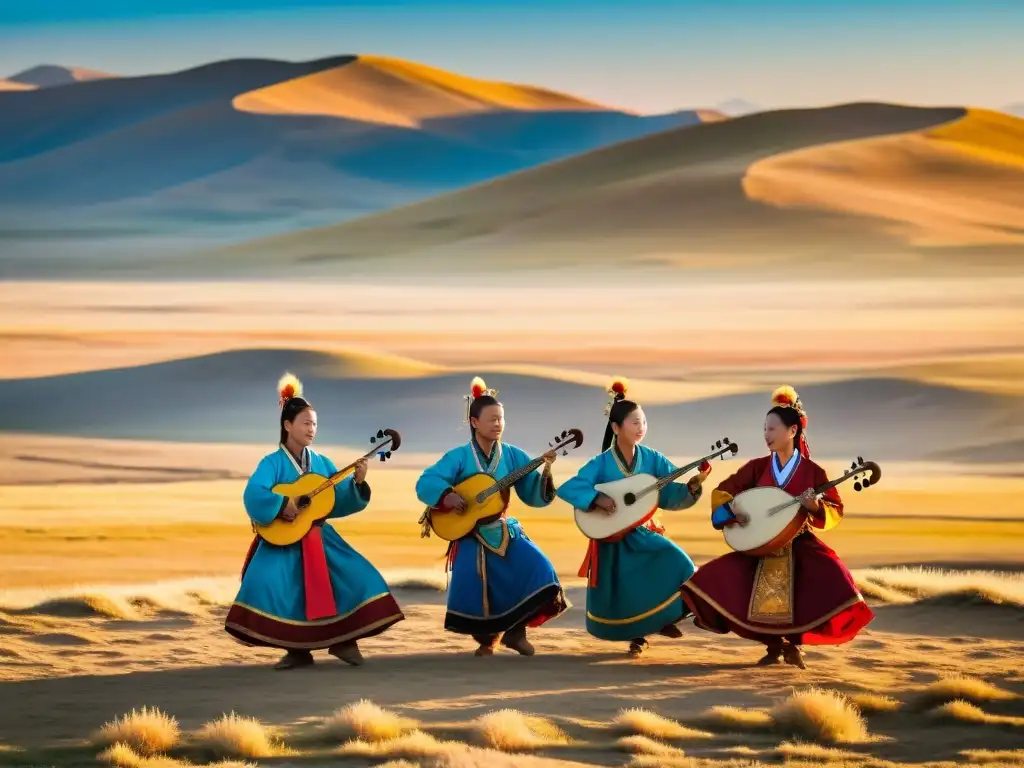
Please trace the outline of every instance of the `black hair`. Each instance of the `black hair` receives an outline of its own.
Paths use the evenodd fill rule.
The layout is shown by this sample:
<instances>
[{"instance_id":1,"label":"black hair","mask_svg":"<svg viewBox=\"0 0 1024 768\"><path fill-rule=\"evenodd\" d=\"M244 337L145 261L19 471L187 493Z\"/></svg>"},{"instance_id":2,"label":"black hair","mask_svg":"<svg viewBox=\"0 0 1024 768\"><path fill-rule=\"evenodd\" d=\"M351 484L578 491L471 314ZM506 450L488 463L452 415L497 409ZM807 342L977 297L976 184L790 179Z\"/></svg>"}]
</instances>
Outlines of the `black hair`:
<instances>
[{"instance_id":1,"label":"black hair","mask_svg":"<svg viewBox=\"0 0 1024 768\"><path fill-rule=\"evenodd\" d=\"M796 408L786 405L776 405L768 411L768 415L775 414L787 428L796 426L797 430L793 440L795 450L799 452L804 431L802 423L802 417L800 413Z\"/></svg>"},{"instance_id":2,"label":"black hair","mask_svg":"<svg viewBox=\"0 0 1024 768\"><path fill-rule=\"evenodd\" d=\"M625 393L617 393L615 396L615 401L609 412L608 422L605 433L602 446L602 452L608 450L616 438L613 429L613 424L621 427L626 418L639 408L638 403L625 399Z\"/></svg>"},{"instance_id":3,"label":"black hair","mask_svg":"<svg viewBox=\"0 0 1024 768\"><path fill-rule=\"evenodd\" d=\"M500 401L491 395L484 394L473 399L470 405L469 412L469 418L479 418L485 408L492 405L501 405ZM471 436L475 437L476 431L475 427L470 423Z\"/></svg>"},{"instance_id":4,"label":"black hair","mask_svg":"<svg viewBox=\"0 0 1024 768\"><path fill-rule=\"evenodd\" d=\"M285 422L293 422L303 411L313 408L312 404L302 397L292 397L286 401L281 411L280 420L280 444L285 444L289 433L285 429Z\"/></svg>"}]
</instances>

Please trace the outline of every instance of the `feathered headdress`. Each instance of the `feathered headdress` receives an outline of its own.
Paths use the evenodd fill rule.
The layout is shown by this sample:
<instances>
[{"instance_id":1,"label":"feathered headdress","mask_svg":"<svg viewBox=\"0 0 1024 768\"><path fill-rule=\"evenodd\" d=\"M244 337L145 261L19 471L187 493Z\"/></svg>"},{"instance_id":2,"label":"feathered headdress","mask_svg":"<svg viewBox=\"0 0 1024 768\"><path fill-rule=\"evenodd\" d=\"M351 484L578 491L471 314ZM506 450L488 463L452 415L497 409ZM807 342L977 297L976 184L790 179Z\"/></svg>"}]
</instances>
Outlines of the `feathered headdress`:
<instances>
[{"instance_id":1,"label":"feathered headdress","mask_svg":"<svg viewBox=\"0 0 1024 768\"><path fill-rule=\"evenodd\" d=\"M798 449L805 457L809 458L810 452L804 431L808 425L808 418L797 391L789 385L784 385L774 391L772 397L772 407L793 408L798 413L801 428L800 441Z\"/></svg>"},{"instance_id":2,"label":"feathered headdress","mask_svg":"<svg viewBox=\"0 0 1024 768\"><path fill-rule=\"evenodd\" d=\"M609 396L609 398L604 411L606 416L610 414L611 409L615 402L620 399L624 399L628 389L629 380L624 377L616 377L611 380L606 390Z\"/></svg>"},{"instance_id":3,"label":"feathered headdress","mask_svg":"<svg viewBox=\"0 0 1024 768\"><path fill-rule=\"evenodd\" d=\"M303 389L301 381L292 373L286 372L280 379L278 383L278 390L280 398L279 403L279 407L283 407L289 400L302 395Z\"/></svg>"},{"instance_id":4,"label":"feathered headdress","mask_svg":"<svg viewBox=\"0 0 1024 768\"><path fill-rule=\"evenodd\" d=\"M463 398L467 401L465 423L468 423L470 418L470 411L473 401L478 398L487 395L494 397L498 396L498 390L487 388L485 381L481 377L477 376L472 379L470 393Z\"/></svg>"}]
</instances>

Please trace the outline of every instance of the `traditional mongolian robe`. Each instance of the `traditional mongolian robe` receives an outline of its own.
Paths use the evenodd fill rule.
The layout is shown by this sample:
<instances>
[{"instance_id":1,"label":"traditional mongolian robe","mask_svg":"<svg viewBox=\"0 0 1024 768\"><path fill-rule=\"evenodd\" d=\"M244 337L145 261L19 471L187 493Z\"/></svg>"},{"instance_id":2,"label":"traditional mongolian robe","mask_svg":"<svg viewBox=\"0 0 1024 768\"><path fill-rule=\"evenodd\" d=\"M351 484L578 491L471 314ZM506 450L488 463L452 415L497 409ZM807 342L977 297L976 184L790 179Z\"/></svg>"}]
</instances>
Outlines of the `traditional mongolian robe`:
<instances>
[{"instance_id":1,"label":"traditional mongolian robe","mask_svg":"<svg viewBox=\"0 0 1024 768\"><path fill-rule=\"evenodd\" d=\"M789 545L763 559L732 551L702 566L698 573L682 589L683 596L695 616L696 626L722 634L730 632L772 646L784 637L796 644L839 644L852 640L875 616L860 594L851 575L834 552L813 534L812 530L829 530L841 522L844 504L834 488L823 494L821 512L809 516L809 524ZM723 481L712 495L712 524L717 530L736 522L728 502L746 489L774 485L794 496L829 482L823 468L797 452L784 467L775 454L748 462L738 472Z\"/></svg>"},{"instance_id":2,"label":"traditional mongolian robe","mask_svg":"<svg viewBox=\"0 0 1024 768\"><path fill-rule=\"evenodd\" d=\"M449 553L451 580L448 591L445 630L481 637L502 633L522 624L536 628L562 613L569 607L552 563L527 536L518 519L503 516L496 520L479 524L472 534L452 543ZM453 487L472 475L484 472L498 479L529 463L531 459L524 451L512 445L496 443L487 457L476 441L471 441L444 454L438 462L424 471L415 486L418 499L429 507L437 506ZM553 483L536 470L517 481L513 487L523 503L536 508L547 507L555 497Z\"/></svg>"},{"instance_id":3,"label":"traditional mongolian robe","mask_svg":"<svg viewBox=\"0 0 1024 768\"><path fill-rule=\"evenodd\" d=\"M405 618L380 573L329 525L314 526L300 542L286 546L275 546L255 537L243 568L241 588L227 615L226 630L245 644L304 650L320 649L378 634ZM270 489L280 483L292 482L308 470L328 477L337 472L335 465L326 457L305 448L299 463L284 446L263 458L245 487L243 498L245 508L253 523L264 525L271 523L288 502ZM371 496L368 483L356 485L351 476L335 486L336 500L330 518L341 518L365 509Z\"/></svg>"},{"instance_id":4,"label":"traditional mongolian robe","mask_svg":"<svg viewBox=\"0 0 1024 768\"><path fill-rule=\"evenodd\" d=\"M579 575L588 578L586 626L589 633L600 639L616 641L642 638L682 619L688 612L680 596L680 587L695 573L695 566L687 554L663 534L665 529L656 513L645 525L613 540L591 541ZM596 484L614 481L633 474L645 473L659 478L677 469L662 453L638 444L630 467L618 448L614 446L595 457L580 469L579 473L558 488L558 496L576 508L588 509L597 497ZM681 510L692 506L700 496L691 494L685 483L671 483L659 491L658 506L666 510Z\"/></svg>"}]
</instances>

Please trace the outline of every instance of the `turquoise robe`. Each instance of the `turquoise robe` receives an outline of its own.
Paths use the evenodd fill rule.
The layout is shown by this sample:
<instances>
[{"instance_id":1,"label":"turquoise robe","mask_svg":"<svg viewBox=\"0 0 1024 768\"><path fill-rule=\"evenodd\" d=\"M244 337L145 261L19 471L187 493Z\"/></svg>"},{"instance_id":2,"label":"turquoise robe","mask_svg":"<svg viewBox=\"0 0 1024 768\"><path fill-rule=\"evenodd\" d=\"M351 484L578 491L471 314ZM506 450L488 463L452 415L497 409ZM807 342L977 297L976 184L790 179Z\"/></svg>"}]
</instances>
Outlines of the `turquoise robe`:
<instances>
[{"instance_id":1,"label":"turquoise robe","mask_svg":"<svg viewBox=\"0 0 1024 768\"><path fill-rule=\"evenodd\" d=\"M569 607L553 565L543 552L528 538L519 521L511 516L478 527L474 532L453 543L454 554L445 621L445 630L482 638L505 632L518 625L538 626L559 615ZM428 507L435 507L454 486L473 475L485 471L497 480L529 463L532 459L516 446L498 443L492 448L491 456L485 456L477 441L473 440L445 453L438 462L423 472L416 485L417 498ZM517 481L513 487L522 502L537 509L548 506L555 497L553 484L543 478L541 471L534 471Z\"/></svg>"},{"instance_id":2,"label":"turquoise robe","mask_svg":"<svg viewBox=\"0 0 1024 768\"><path fill-rule=\"evenodd\" d=\"M599 639L619 641L643 638L681 620L688 612L681 598L680 587L692 576L696 569L690 557L672 541L661 534L662 529L657 513L646 526L634 530L616 542L591 542L597 557L596 586L588 585L586 625L588 632ZM627 475L645 473L660 478L677 469L664 455L643 445L636 445L632 467L627 467L621 454L615 446L596 456L558 489L557 495L575 508L588 509L598 496L594 485L621 479ZM681 510L692 506L702 494L692 495L685 483L671 483L659 492L658 507L667 510ZM590 551L584 569L593 564ZM580 576L595 576L581 569Z\"/></svg>"},{"instance_id":3,"label":"turquoise robe","mask_svg":"<svg viewBox=\"0 0 1024 768\"><path fill-rule=\"evenodd\" d=\"M273 545L256 537L243 570L241 587L226 619L226 630L245 644L289 649L319 649L381 633L404 617L381 574L327 523L313 529L302 541L286 546ZM310 471L327 477L338 471L330 459L306 448L299 463L283 446L264 457L247 483L243 495L244 508L254 524L265 525L271 523L287 503L287 498L270 491L276 484L296 481L299 475ZM335 487L335 504L329 518L342 518L365 509L370 499L370 487L365 482L357 486L350 475ZM307 587L322 586L318 593L332 594L336 613L310 619L307 613ZM310 576L305 547L313 546L317 552L316 537L321 540L329 582Z\"/></svg>"}]
</instances>

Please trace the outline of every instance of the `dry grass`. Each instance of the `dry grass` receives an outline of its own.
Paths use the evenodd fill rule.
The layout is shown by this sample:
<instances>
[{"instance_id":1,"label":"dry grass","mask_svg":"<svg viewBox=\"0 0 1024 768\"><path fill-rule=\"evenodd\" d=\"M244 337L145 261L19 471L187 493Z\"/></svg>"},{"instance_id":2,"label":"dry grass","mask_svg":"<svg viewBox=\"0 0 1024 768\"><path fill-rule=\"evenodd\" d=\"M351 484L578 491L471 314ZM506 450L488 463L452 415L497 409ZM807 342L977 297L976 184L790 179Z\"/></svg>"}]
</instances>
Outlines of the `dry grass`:
<instances>
[{"instance_id":1,"label":"dry grass","mask_svg":"<svg viewBox=\"0 0 1024 768\"><path fill-rule=\"evenodd\" d=\"M854 752L821 746L813 743L793 742L784 742L775 748L774 752L783 757L819 761L830 764L839 760L862 760L868 757Z\"/></svg>"},{"instance_id":2,"label":"dry grass","mask_svg":"<svg viewBox=\"0 0 1024 768\"><path fill-rule=\"evenodd\" d=\"M871 714L896 711L902 706L902 702L894 698L878 694L866 692L845 693L846 698L864 714Z\"/></svg>"},{"instance_id":3,"label":"dry grass","mask_svg":"<svg viewBox=\"0 0 1024 768\"><path fill-rule=\"evenodd\" d=\"M354 736L366 742L381 742L396 739L417 729L419 724L414 720L400 716L383 708L364 698L339 710L326 718L322 726L323 732L333 738L346 739Z\"/></svg>"},{"instance_id":4,"label":"dry grass","mask_svg":"<svg viewBox=\"0 0 1024 768\"><path fill-rule=\"evenodd\" d=\"M872 569L859 570L856 574L857 583L862 593L890 603L908 603L924 598L951 597L961 597L992 604L1024 607L1024 574L986 571L972 571L952 572L928 567Z\"/></svg>"},{"instance_id":5,"label":"dry grass","mask_svg":"<svg viewBox=\"0 0 1024 768\"><path fill-rule=\"evenodd\" d=\"M1005 701L1017 698L1016 694L1000 688L980 678L959 675L941 678L930 684L922 691L917 694L915 703L921 708L930 708L937 705L957 700L968 701L977 703L995 701Z\"/></svg>"},{"instance_id":6,"label":"dry grass","mask_svg":"<svg viewBox=\"0 0 1024 768\"><path fill-rule=\"evenodd\" d=\"M774 724L773 716L766 710L758 709L748 709L724 705L717 705L711 707L702 714L701 720L710 726L722 729L755 730L766 730L771 728Z\"/></svg>"},{"instance_id":7,"label":"dry grass","mask_svg":"<svg viewBox=\"0 0 1024 768\"><path fill-rule=\"evenodd\" d=\"M231 712L214 721L206 723L196 734L193 741L219 757L226 758L265 758L287 755L289 751L274 730L264 725L257 719L243 716Z\"/></svg>"},{"instance_id":8,"label":"dry grass","mask_svg":"<svg viewBox=\"0 0 1024 768\"><path fill-rule=\"evenodd\" d=\"M836 692L812 687L806 690L795 692L771 710L770 714L776 728L828 743L862 743L870 740L863 714L844 696Z\"/></svg>"},{"instance_id":9,"label":"dry grass","mask_svg":"<svg viewBox=\"0 0 1024 768\"><path fill-rule=\"evenodd\" d=\"M997 715L986 713L978 706L961 698L938 706L930 712L933 717L950 720L956 720L961 722L994 725L1004 725L1020 727L1024 727L1024 717Z\"/></svg>"},{"instance_id":10,"label":"dry grass","mask_svg":"<svg viewBox=\"0 0 1024 768\"><path fill-rule=\"evenodd\" d=\"M1024 749L1004 750L996 750L981 749L977 750L965 750L960 752L960 755L964 757L972 763L1000 763L1008 765L1024 765Z\"/></svg>"},{"instance_id":11,"label":"dry grass","mask_svg":"<svg viewBox=\"0 0 1024 768\"><path fill-rule=\"evenodd\" d=\"M130 746L123 743L118 743L111 746L97 756L97 760L106 763L114 768L191 768L192 764L186 760L172 758L164 755L150 756L141 755ZM204 768L257 768L255 763L232 760L226 760L209 764Z\"/></svg>"},{"instance_id":12,"label":"dry grass","mask_svg":"<svg viewBox=\"0 0 1024 768\"><path fill-rule=\"evenodd\" d=\"M146 756L151 756L168 751L178 744L180 737L180 729L177 720L156 708L143 707L104 724L93 737L94 743L105 745L116 745L130 749L134 752Z\"/></svg>"},{"instance_id":13,"label":"dry grass","mask_svg":"<svg viewBox=\"0 0 1024 768\"><path fill-rule=\"evenodd\" d=\"M620 711L613 722L614 726L637 734L655 739L669 739L676 740L713 738L714 734L704 731L688 728L673 720L669 719L643 708L631 708Z\"/></svg>"},{"instance_id":14,"label":"dry grass","mask_svg":"<svg viewBox=\"0 0 1024 768\"><path fill-rule=\"evenodd\" d=\"M664 756L684 756L684 752L678 748L660 741L641 735L633 735L617 739L616 747L624 751L640 754Z\"/></svg>"},{"instance_id":15,"label":"dry grass","mask_svg":"<svg viewBox=\"0 0 1024 768\"><path fill-rule=\"evenodd\" d=\"M413 758L432 757L444 754L454 744L439 741L426 732L416 730L390 739L370 741L361 739L355 739L347 742L338 749L339 754L352 756Z\"/></svg>"},{"instance_id":16,"label":"dry grass","mask_svg":"<svg viewBox=\"0 0 1024 768\"><path fill-rule=\"evenodd\" d=\"M570 739L558 726L543 718L525 714L515 709L503 709L482 715L474 723L475 729L487 746L502 751L511 751L528 750L568 744Z\"/></svg>"}]
</instances>

